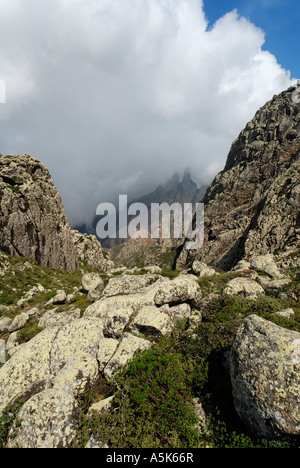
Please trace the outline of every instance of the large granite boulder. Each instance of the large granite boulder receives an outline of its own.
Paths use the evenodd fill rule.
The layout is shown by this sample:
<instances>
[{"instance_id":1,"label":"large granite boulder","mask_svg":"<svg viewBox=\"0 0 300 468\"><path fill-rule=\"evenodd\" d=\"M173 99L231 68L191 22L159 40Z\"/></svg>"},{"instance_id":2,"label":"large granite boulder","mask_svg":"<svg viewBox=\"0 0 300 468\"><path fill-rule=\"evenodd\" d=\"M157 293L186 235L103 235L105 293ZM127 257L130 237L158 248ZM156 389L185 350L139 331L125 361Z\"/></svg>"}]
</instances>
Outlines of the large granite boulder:
<instances>
[{"instance_id":1,"label":"large granite boulder","mask_svg":"<svg viewBox=\"0 0 300 468\"><path fill-rule=\"evenodd\" d=\"M234 401L237 412L248 428L266 438L287 437L300 436L300 334L280 327L255 315L246 318L237 334L231 352L230 369Z\"/></svg>"}]
</instances>

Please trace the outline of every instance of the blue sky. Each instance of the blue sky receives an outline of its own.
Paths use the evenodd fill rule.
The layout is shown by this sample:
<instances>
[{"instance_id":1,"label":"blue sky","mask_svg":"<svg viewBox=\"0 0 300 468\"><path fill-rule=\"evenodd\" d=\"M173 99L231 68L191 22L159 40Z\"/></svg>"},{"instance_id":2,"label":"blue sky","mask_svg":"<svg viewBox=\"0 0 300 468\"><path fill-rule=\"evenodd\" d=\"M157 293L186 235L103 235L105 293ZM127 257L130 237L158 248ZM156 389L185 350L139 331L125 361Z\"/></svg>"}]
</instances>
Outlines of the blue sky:
<instances>
[{"instance_id":1,"label":"blue sky","mask_svg":"<svg viewBox=\"0 0 300 468\"><path fill-rule=\"evenodd\" d=\"M280 65L284 68L291 71L292 78L300 78L300 62L299 57L300 29L299 25L300 19L300 5L299 0L204 0L204 7L207 18L210 22L210 27L217 20L226 13L236 8L240 15L244 16L265 32L266 36L266 42L264 46L264 50L268 50L275 55Z\"/></svg>"}]
</instances>

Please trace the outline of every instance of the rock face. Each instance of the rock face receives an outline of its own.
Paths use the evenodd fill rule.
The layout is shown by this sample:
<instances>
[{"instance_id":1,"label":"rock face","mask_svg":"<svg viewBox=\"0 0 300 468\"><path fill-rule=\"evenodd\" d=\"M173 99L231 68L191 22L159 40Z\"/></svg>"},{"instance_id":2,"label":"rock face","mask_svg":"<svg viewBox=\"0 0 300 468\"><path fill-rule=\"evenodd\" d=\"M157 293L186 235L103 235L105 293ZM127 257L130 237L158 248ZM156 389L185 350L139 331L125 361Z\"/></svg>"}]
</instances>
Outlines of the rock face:
<instances>
[{"instance_id":1,"label":"rock face","mask_svg":"<svg viewBox=\"0 0 300 468\"><path fill-rule=\"evenodd\" d=\"M114 266L113 262L107 259L105 259L103 253L101 245L96 236L92 235L83 234L76 230L71 231L76 249L78 258L87 263L89 266L97 268L102 271L106 271Z\"/></svg>"},{"instance_id":2,"label":"rock face","mask_svg":"<svg viewBox=\"0 0 300 468\"><path fill-rule=\"evenodd\" d=\"M264 437L269 438L300 435L300 333L286 330L254 315L246 319L237 334L231 353L231 376L235 405L237 412L246 425L252 430Z\"/></svg>"},{"instance_id":3,"label":"rock face","mask_svg":"<svg viewBox=\"0 0 300 468\"><path fill-rule=\"evenodd\" d=\"M203 248L198 251L188 251L182 247L178 253L177 267L181 269L197 260L215 265L224 270L232 269L241 259L277 252L295 254L299 259L300 218L299 214L300 192L299 176L300 170L300 119L299 104L292 102L292 94L295 88L291 88L285 92L277 96L258 111L254 118L241 133L232 146L224 170L218 174L208 189L203 200L205 207L205 240Z\"/></svg>"},{"instance_id":4,"label":"rock face","mask_svg":"<svg viewBox=\"0 0 300 468\"><path fill-rule=\"evenodd\" d=\"M27 154L18 156L0 156L0 248L11 255L34 258L40 264L48 267L73 271L77 269L77 255L70 228L60 196L52 181L48 169L37 160Z\"/></svg>"}]
</instances>

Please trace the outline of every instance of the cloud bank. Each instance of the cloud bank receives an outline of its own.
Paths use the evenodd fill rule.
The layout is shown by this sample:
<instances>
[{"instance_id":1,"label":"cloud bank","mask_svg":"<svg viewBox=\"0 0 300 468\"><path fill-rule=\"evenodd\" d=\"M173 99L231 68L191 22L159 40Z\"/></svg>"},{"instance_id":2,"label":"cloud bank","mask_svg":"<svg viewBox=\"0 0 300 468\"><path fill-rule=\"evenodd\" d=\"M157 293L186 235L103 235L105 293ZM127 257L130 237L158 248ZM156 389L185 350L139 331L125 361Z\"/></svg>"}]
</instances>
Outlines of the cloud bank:
<instances>
[{"instance_id":1,"label":"cloud bank","mask_svg":"<svg viewBox=\"0 0 300 468\"><path fill-rule=\"evenodd\" d=\"M48 167L61 194L70 222L74 224L91 220L99 203L113 201L121 194L128 194L129 198L147 193L173 174L188 167L198 183L210 181L218 171L223 169L231 143L260 107L275 94L287 88L291 83L289 72L283 69L272 54L263 50L264 32L234 11L227 14L210 27L206 18L203 2L199 0L42 0L0 0L0 78L6 81L7 103L0 105L0 151L5 154L28 153L40 160Z\"/></svg>"}]
</instances>

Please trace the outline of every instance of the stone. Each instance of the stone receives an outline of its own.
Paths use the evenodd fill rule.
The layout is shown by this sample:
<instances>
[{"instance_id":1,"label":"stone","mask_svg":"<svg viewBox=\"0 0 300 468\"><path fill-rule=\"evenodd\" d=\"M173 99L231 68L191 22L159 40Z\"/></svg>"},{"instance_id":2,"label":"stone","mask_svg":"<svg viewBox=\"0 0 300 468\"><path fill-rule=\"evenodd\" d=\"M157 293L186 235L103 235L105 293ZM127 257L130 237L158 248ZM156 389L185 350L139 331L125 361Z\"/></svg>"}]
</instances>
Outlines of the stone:
<instances>
[{"instance_id":1,"label":"stone","mask_svg":"<svg viewBox=\"0 0 300 468\"><path fill-rule=\"evenodd\" d=\"M171 332L174 325L174 323L168 314L163 312L159 309L155 307L151 306L146 306L140 310L140 311L130 324L131 331L140 334L147 336L158 337L163 336Z\"/></svg>"},{"instance_id":2,"label":"stone","mask_svg":"<svg viewBox=\"0 0 300 468\"><path fill-rule=\"evenodd\" d=\"M182 303L184 304L179 304L175 306L169 308L169 314L173 321L175 322L180 321L184 319L186 319L190 317L192 313L191 306L186 303Z\"/></svg>"},{"instance_id":3,"label":"stone","mask_svg":"<svg viewBox=\"0 0 300 468\"><path fill-rule=\"evenodd\" d=\"M27 301L31 299L35 296L41 293L45 292L45 290L43 286L39 284L36 285L38 286L35 286L28 291L23 298L22 298L17 302L17 306L20 307L24 305Z\"/></svg>"},{"instance_id":4,"label":"stone","mask_svg":"<svg viewBox=\"0 0 300 468\"><path fill-rule=\"evenodd\" d=\"M10 434L10 440L7 448L70 448L72 441L76 435L80 410L79 405L75 398L67 392L57 389L47 389L32 397L25 403L17 415L17 419L21 420L21 427L14 427Z\"/></svg>"},{"instance_id":5,"label":"stone","mask_svg":"<svg viewBox=\"0 0 300 468\"><path fill-rule=\"evenodd\" d=\"M4 364L6 361L6 345L4 340L0 340L0 364Z\"/></svg>"},{"instance_id":6,"label":"stone","mask_svg":"<svg viewBox=\"0 0 300 468\"><path fill-rule=\"evenodd\" d=\"M110 397L105 399L100 401L100 402L94 404L89 408L89 412L90 414L93 410L94 411L99 414L106 412L107 412L110 410L112 401L114 399L114 395Z\"/></svg>"},{"instance_id":7,"label":"stone","mask_svg":"<svg viewBox=\"0 0 300 468\"><path fill-rule=\"evenodd\" d=\"M1 223L3 227L0 231L0 249L12 255L32 258L42 265L48 267L73 271L78 268L77 255L71 231L61 199L60 195L54 185L48 170L42 163L29 155L9 156L0 156L0 188L1 194L0 203Z\"/></svg>"},{"instance_id":8,"label":"stone","mask_svg":"<svg viewBox=\"0 0 300 468\"><path fill-rule=\"evenodd\" d=\"M100 243L95 235L91 235L83 234L76 230L72 230L71 232L77 253L77 258L86 263L90 266L104 272L109 271L114 265L112 261L104 258L102 247Z\"/></svg>"},{"instance_id":9,"label":"stone","mask_svg":"<svg viewBox=\"0 0 300 468\"><path fill-rule=\"evenodd\" d=\"M103 293L103 297L110 297L114 296L140 293L147 287L155 283L159 282L163 282L163 278L159 275L154 274L140 275L130 275L126 274L124 275L115 277L110 279Z\"/></svg>"},{"instance_id":10,"label":"stone","mask_svg":"<svg viewBox=\"0 0 300 468\"><path fill-rule=\"evenodd\" d=\"M255 270L260 271L267 274L276 279L281 279L283 276L276 264L275 260L273 255L269 254L265 255L262 255L254 257L251 261L251 268Z\"/></svg>"},{"instance_id":11,"label":"stone","mask_svg":"<svg viewBox=\"0 0 300 468\"><path fill-rule=\"evenodd\" d=\"M295 315L295 313L293 309L289 308L282 311L276 312L273 315L289 319Z\"/></svg>"},{"instance_id":12,"label":"stone","mask_svg":"<svg viewBox=\"0 0 300 468\"><path fill-rule=\"evenodd\" d=\"M92 297L101 297L102 292L104 288L104 282L99 273L89 273L85 275L84 275L81 282L82 284L82 291L87 293L92 294Z\"/></svg>"},{"instance_id":13,"label":"stone","mask_svg":"<svg viewBox=\"0 0 300 468\"><path fill-rule=\"evenodd\" d=\"M80 318L81 314L81 313L80 309L71 310L63 312L58 313L55 308L54 310L46 311L39 321L38 325L40 328L44 328L60 326L60 327L66 325L75 320Z\"/></svg>"},{"instance_id":14,"label":"stone","mask_svg":"<svg viewBox=\"0 0 300 468\"><path fill-rule=\"evenodd\" d=\"M268 277L263 276L259 276L257 281L261 284L267 294L276 296L283 287L291 283L291 279L290 278L286 278L282 279L272 280Z\"/></svg>"},{"instance_id":15,"label":"stone","mask_svg":"<svg viewBox=\"0 0 300 468\"><path fill-rule=\"evenodd\" d=\"M230 280L227 286L223 291L223 295L241 295L250 298L256 298L261 295L265 295L264 289L255 281L251 279L245 278L238 278L240 277Z\"/></svg>"},{"instance_id":16,"label":"stone","mask_svg":"<svg viewBox=\"0 0 300 468\"><path fill-rule=\"evenodd\" d=\"M26 313L24 312L19 315L17 315L11 324L8 329L9 332L14 332L19 330L25 327L30 318L30 316Z\"/></svg>"},{"instance_id":17,"label":"stone","mask_svg":"<svg viewBox=\"0 0 300 468\"><path fill-rule=\"evenodd\" d=\"M267 439L300 436L300 334L280 327L255 315L246 318L237 333L231 350L230 363L230 371L235 407L238 414L247 427L252 431Z\"/></svg>"},{"instance_id":18,"label":"stone","mask_svg":"<svg viewBox=\"0 0 300 468\"><path fill-rule=\"evenodd\" d=\"M103 372L108 362L112 357L115 353L119 345L119 341L115 339L109 338L103 338L99 344L99 347L97 355L97 359L99 364L99 368L100 372Z\"/></svg>"},{"instance_id":19,"label":"stone","mask_svg":"<svg viewBox=\"0 0 300 468\"><path fill-rule=\"evenodd\" d=\"M10 334L6 343L6 351L8 356L11 357L17 351L19 347L18 336L17 332L14 332Z\"/></svg>"},{"instance_id":20,"label":"stone","mask_svg":"<svg viewBox=\"0 0 300 468\"><path fill-rule=\"evenodd\" d=\"M219 275L219 273L217 273L215 269L210 267L204 263L197 260L196 259L193 263L192 268L193 273L198 276L201 277L210 276Z\"/></svg>"},{"instance_id":21,"label":"stone","mask_svg":"<svg viewBox=\"0 0 300 468\"><path fill-rule=\"evenodd\" d=\"M103 443L100 441L98 441L92 436L89 440L86 446L85 445L85 449L108 449L109 447L108 445Z\"/></svg>"},{"instance_id":22,"label":"stone","mask_svg":"<svg viewBox=\"0 0 300 468\"><path fill-rule=\"evenodd\" d=\"M145 350L152 346L150 342L144 339L134 336L129 333L124 333L123 337L116 351L107 364L104 370L104 375L109 381L113 379L114 373L126 364L129 360L133 358L134 354L139 350Z\"/></svg>"},{"instance_id":23,"label":"stone","mask_svg":"<svg viewBox=\"0 0 300 468\"><path fill-rule=\"evenodd\" d=\"M0 320L0 332L8 331L9 328L12 322L12 319L9 317L1 317Z\"/></svg>"},{"instance_id":24,"label":"stone","mask_svg":"<svg viewBox=\"0 0 300 468\"><path fill-rule=\"evenodd\" d=\"M187 275L183 276L180 276L168 282L164 282L158 285L157 291L154 298L154 302L156 306L160 306L164 304L168 304L173 305L188 302L194 300L197 294L199 287L197 280L197 278L192 275Z\"/></svg>"},{"instance_id":25,"label":"stone","mask_svg":"<svg viewBox=\"0 0 300 468\"><path fill-rule=\"evenodd\" d=\"M58 290L60 291L57 291L57 295L52 298L52 304L55 305L60 305L65 304L67 297L66 292L62 290Z\"/></svg>"}]
</instances>

